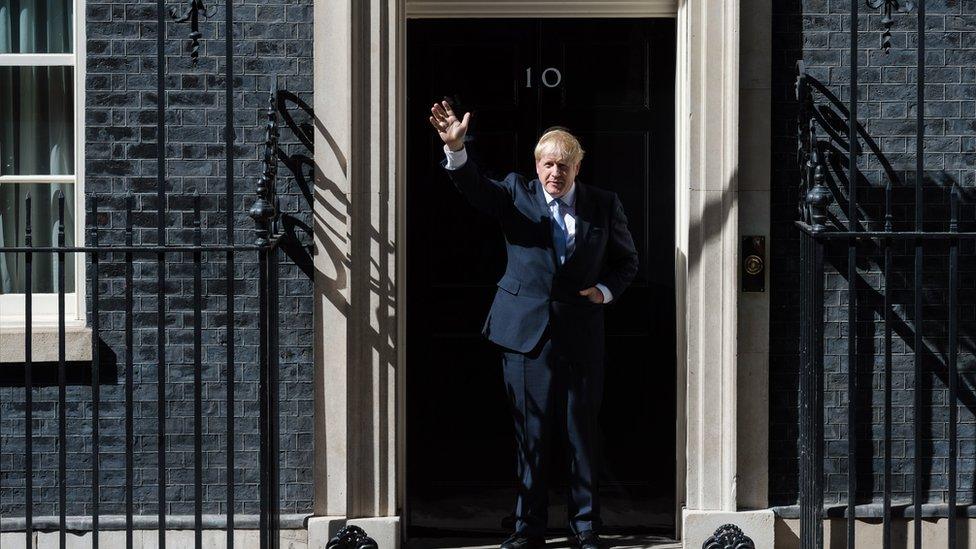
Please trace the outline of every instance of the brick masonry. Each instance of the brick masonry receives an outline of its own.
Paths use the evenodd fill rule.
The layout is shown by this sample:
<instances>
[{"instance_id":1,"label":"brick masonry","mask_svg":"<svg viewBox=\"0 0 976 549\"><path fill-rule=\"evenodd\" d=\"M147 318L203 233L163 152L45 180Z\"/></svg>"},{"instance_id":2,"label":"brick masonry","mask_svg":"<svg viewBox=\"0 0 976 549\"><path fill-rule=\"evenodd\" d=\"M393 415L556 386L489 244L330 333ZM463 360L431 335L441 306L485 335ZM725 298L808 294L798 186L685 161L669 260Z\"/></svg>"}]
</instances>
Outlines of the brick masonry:
<instances>
[{"instance_id":1,"label":"brick masonry","mask_svg":"<svg viewBox=\"0 0 976 549\"><path fill-rule=\"evenodd\" d=\"M849 0L778 0L773 3L773 197L771 247L771 415L770 496L772 505L793 504L797 497L798 236L793 226L796 194L794 64L800 59L843 100L848 97ZM88 59L86 117L86 193L100 195L105 213L97 218L101 242L122 241L122 195L130 189L136 194L136 242L153 243L156 237L155 88L155 2L87 1ZM224 196L222 7L214 4L215 16L201 26L204 36L199 67L190 67L186 23L167 26L167 240L180 243L192 238L190 192L201 193L205 243L221 243L228 208ZM948 186L955 182L965 188L962 229L972 229L976 154L976 0L935 0L927 2L926 213L929 228L945 227ZM276 86L290 89L312 103L312 0L235 1L237 136L237 198L232 206L239 242L252 237L247 213L259 169L258 154L267 91ZM902 229L913 216L915 43L914 15L896 14L890 55L879 51L880 15L862 6L860 65L861 119L900 175L893 214ZM308 253L308 234L298 229L299 243L281 266L282 374L282 512L305 512L311 509L312 418L311 413L311 283L301 249ZM192 259L167 260L167 354L168 512L192 513ZM922 465L927 502L946 501L947 397L945 370L946 254L945 247L928 250L924 268L926 353L925 358ZM878 248L860 249L857 338L861 353L859 501L878 501L881 489L881 382L883 338L879 292L883 290ZM100 272L102 341L101 474L103 514L122 513L124 360L121 258L103 258ZM145 255L135 264L136 511L145 514L156 513L155 260ZM830 250L825 286L827 501L844 500L846 476L847 281L844 248ZM253 257L238 256L237 312L237 513L257 513L256 265ZM222 257L205 258L204 379L206 513L224 512L224 477L223 284ZM909 498L913 481L913 375L912 248L898 247L892 288L895 294L893 491L897 501ZM971 501L976 484L973 331L976 315L974 249L964 246L960 298L960 501ZM0 394L0 509L4 516L23 515L24 406L16 368L7 370ZM69 514L90 513L90 392L84 377L89 365L73 363L69 392ZM57 513L56 388L43 386L35 391L35 515ZM865 218L875 227L880 219L883 180L874 159L862 160L867 185L861 196ZM293 178L282 179L281 208L302 227L311 225L305 194ZM283 138L289 155L302 152L287 131Z\"/></svg>"},{"instance_id":2,"label":"brick masonry","mask_svg":"<svg viewBox=\"0 0 976 549\"><path fill-rule=\"evenodd\" d=\"M787 0L773 2L773 161L770 370L771 408L770 498L773 506L797 503L799 279L799 235L794 226L797 195L795 67L799 59L845 103L850 95L850 0ZM933 503L947 502L948 432L947 346L948 246L927 244L923 266L923 378L914 377L914 247L903 243L894 247L894 268L891 281L893 301L893 452L892 489L895 502L911 501L915 455L920 461L924 501ZM947 229L949 189L956 183L963 189L960 230L973 230L976 141L976 2L969 0L926 1L926 129L924 165L925 229ZM917 13L895 14L890 54L880 50L881 14L859 1L859 118L898 173L893 195L895 230L912 230L914 217ZM858 352L858 503L880 502L883 488L883 382L884 360L883 254L879 245L858 247L857 314L856 337ZM847 454L848 291L846 245L829 249L825 279L825 477L827 502L846 502ZM959 502L973 501L976 441L973 339L976 326L976 265L973 244L961 246L960 279ZM863 156L858 163L864 174L859 193L863 221L872 229L883 228L885 180L876 159ZM915 452L913 400L916 380L924 395L921 411L922 446ZM832 211L838 223L847 223L846 210L835 204Z\"/></svg>"},{"instance_id":3,"label":"brick masonry","mask_svg":"<svg viewBox=\"0 0 976 549\"><path fill-rule=\"evenodd\" d=\"M189 23L167 24L167 121L166 236L168 243L192 243L192 192L201 194L203 243L226 243L226 215L233 212L237 243L254 241L253 223L247 215L261 171L260 157L268 92L276 87L288 89L312 104L312 0L235 0L236 196L233 205L226 202L224 123L224 3L206 2L214 15L200 26L204 38L197 68L189 64ZM124 242L124 194L135 192L135 243L156 243L156 2L87 0L86 159L85 195L99 197L98 233L101 243ZM312 503L312 300L309 193L283 168L279 170L280 207L297 237L280 265L281 487L282 514L310 512ZM193 303L193 257L168 256L166 263L167 512L178 515L193 513ZM99 271L101 342L100 476L102 514L124 513L124 386L125 360L124 257L102 257ZM204 513L225 513L226 464L226 313L225 255L221 253L203 257L203 351ZM135 513L156 514L156 416L157 412L156 293L157 267L154 254L141 254L134 259ZM257 264L255 253L237 253L236 264L236 428L237 513L257 514L258 504ZM22 369L8 368L0 394L0 511L6 517L24 515L24 402ZM90 364L72 363L68 399L68 515L91 513L91 416ZM35 375L44 386L34 391L34 515L57 514L57 390L53 368L41 365ZM302 147L289 131L282 132L282 148L289 154L302 154ZM91 319L92 271L89 260L88 289L89 323ZM190 2L168 2L169 6L182 11Z\"/></svg>"}]
</instances>

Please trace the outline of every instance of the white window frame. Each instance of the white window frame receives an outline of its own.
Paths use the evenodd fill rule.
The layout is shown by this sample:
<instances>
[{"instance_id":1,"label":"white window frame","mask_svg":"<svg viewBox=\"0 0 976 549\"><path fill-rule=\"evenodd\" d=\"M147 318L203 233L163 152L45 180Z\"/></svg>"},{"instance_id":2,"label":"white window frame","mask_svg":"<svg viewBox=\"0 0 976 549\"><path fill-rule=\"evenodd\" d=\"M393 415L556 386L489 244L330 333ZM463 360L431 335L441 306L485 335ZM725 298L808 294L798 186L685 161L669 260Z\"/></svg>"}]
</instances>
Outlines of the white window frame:
<instances>
[{"instance_id":1,"label":"white window frame","mask_svg":"<svg viewBox=\"0 0 976 549\"><path fill-rule=\"evenodd\" d=\"M85 198L84 185L85 163L85 113L86 49L85 0L72 0L73 53L42 54L24 53L0 54L0 67L23 66L70 66L74 68L73 78L74 96L74 175L6 175L0 176L0 183L8 184L41 183L68 183L74 185L74 236L75 246L83 246L85 239ZM84 327L86 323L86 289L85 266L86 254L76 253L66 255L66 263L74 263L75 275L75 291L65 292L65 327ZM32 297L32 325L41 328L58 325L58 293L34 293ZM0 328L23 328L26 322L25 305L27 300L23 294L0 295Z\"/></svg>"}]
</instances>

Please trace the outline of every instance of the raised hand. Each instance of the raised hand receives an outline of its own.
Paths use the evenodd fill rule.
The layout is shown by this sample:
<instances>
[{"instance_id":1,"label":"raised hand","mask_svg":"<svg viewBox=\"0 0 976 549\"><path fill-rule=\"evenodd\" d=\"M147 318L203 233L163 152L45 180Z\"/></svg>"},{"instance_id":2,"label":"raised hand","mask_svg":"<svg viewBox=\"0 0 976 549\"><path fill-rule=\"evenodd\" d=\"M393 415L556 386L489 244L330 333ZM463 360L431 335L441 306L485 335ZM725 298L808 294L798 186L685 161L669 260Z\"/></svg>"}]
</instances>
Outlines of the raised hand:
<instances>
[{"instance_id":1,"label":"raised hand","mask_svg":"<svg viewBox=\"0 0 976 549\"><path fill-rule=\"evenodd\" d=\"M458 119L451 106L446 100L440 103L434 103L431 109L432 116L428 117L431 124L437 132L442 141L449 146L450 150L460 150L463 146L463 139L468 129L471 112L466 113L461 121Z\"/></svg>"}]
</instances>

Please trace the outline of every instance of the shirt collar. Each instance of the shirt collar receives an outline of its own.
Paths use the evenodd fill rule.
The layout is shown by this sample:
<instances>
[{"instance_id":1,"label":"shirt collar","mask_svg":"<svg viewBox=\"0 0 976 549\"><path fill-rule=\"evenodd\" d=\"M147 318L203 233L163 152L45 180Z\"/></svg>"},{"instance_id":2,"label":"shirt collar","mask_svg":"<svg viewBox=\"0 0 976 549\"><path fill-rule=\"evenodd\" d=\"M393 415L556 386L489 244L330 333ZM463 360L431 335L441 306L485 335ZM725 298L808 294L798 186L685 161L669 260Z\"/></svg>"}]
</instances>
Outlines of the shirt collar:
<instances>
[{"instance_id":1,"label":"shirt collar","mask_svg":"<svg viewBox=\"0 0 976 549\"><path fill-rule=\"evenodd\" d=\"M566 194L560 197L563 203L570 208L574 207L577 188L575 180ZM546 204L551 207L552 203L556 198L549 194L545 189L544 185L540 180L540 185L546 198Z\"/></svg>"}]
</instances>

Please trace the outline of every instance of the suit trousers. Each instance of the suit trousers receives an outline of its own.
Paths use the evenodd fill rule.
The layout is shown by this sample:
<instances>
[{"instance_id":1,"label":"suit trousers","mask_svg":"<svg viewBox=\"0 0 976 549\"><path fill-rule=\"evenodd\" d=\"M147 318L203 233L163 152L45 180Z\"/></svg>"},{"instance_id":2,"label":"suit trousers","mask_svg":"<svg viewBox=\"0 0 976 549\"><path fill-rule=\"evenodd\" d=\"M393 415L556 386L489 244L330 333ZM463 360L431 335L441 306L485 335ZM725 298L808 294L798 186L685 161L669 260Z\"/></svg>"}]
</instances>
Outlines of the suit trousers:
<instances>
[{"instance_id":1,"label":"suit trousers","mask_svg":"<svg viewBox=\"0 0 976 549\"><path fill-rule=\"evenodd\" d=\"M599 498L598 458L599 451L598 414L602 397L604 372L602 361L579 362L561 352L554 344L547 329L539 343L529 353L503 352L503 374L515 427L519 486L515 508L516 532L531 537L541 537L546 532L548 509L547 465L554 428L564 430L568 448L569 485L568 518L570 526L575 533L601 529Z\"/></svg>"}]
</instances>

